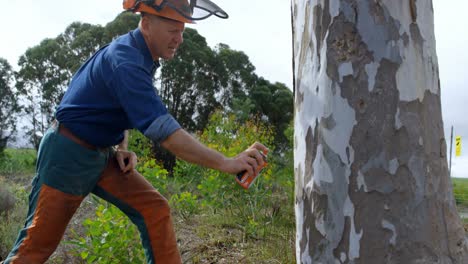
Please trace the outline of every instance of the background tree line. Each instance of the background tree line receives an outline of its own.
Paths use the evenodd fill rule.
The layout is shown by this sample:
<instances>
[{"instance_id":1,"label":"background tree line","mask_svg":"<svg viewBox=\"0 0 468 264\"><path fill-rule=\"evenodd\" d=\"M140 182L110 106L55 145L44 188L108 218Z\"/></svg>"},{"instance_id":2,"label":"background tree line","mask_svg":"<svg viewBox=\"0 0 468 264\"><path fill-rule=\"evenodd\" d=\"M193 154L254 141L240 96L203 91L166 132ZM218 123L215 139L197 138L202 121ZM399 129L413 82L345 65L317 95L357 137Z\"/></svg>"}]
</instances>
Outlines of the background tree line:
<instances>
[{"instance_id":1,"label":"background tree line","mask_svg":"<svg viewBox=\"0 0 468 264\"><path fill-rule=\"evenodd\" d=\"M293 118L293 94L283 83L272 83L255 74L255 68L245 53L231 49L227 44L219 44L213 49L208 46L205 38L194 29L186 28L184 35L184 42L180 47L175 58L170 61L163 61L160 72L155 79L158 94L166 104L169 110L185 129L193 133L198 133L206 128L210 115L220 108L226 116L233 113L240 125L252 118L261 120L274 128L274 144L277 151L285 151L288 147L288 141L284 133ZM61 99L74 72L98 49L118 36L136 28L140 17L130 13L121 13L115 20L104 26L78 22L72 23L56 38L43 40L40 44L29 49L20 57L18 64L19 69L16 73L5 59L0 59L0 154L16 129L25 131L28 140L36 149L39 145L40 139L54 118L54 112ZM175 165L175 158L155 147L154 152L169 170ZM22 127L15 127L19 117L22 121Z\"/></svg>"}]
</instances>

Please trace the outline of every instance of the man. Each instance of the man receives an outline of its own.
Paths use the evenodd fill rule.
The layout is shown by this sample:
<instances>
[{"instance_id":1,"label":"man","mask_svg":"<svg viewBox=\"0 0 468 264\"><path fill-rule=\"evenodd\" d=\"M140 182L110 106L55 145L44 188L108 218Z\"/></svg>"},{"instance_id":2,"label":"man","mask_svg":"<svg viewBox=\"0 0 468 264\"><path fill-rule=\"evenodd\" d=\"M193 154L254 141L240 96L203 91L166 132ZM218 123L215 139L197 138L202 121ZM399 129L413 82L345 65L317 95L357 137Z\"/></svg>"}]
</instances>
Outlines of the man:
<instances>
[{"instance_id":1,"label":"man","mask_svg":"<svg viewBox=\"0 0 468 264\"><path fill-rule=\"evenodd\" d=\"M56 112L57 122L43 137L38 153L37 171L30 197L28 217L25 226L21 231L13 249L5 260L5 264L27 263L44 263L56 248L70 219L86 195L92 193L114 204L130 217L139 228L148 263L181 263L167 201L134 169L137 161L136 154L127 150L127 129L137 128L145 135L184 160L228 173L235 174L246 170L251 176L256 175L264 162L259 151L266 152L267 148L258 142L234 158L228 158L219 153L204 146L187 133L167 111L154 89L152 79L160 58L171 59L182 42L185 23L192 23L194 19L205 18L211 14L227 18L226 13L209 1L166 0L144 1L129 1L125 0L124 9L142 13L138 29L118 38L95 53L75 74L63 99ZM193 13L197 8L205 12L196 18ZM119 144L116 151L109 147Z\"/></svg>"}]
</instances>

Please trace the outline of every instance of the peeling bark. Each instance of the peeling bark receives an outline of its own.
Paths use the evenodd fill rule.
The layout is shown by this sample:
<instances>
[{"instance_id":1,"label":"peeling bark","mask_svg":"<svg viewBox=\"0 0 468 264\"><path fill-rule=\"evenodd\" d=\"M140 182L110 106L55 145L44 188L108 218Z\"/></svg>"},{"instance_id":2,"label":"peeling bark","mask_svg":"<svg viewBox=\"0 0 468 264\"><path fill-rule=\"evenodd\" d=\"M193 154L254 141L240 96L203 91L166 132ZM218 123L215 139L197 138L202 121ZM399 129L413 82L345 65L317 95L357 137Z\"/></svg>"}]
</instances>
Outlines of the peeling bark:
<instances>
[{"instance_id":1,"label":"peeling bark","mask_svg":"<svg viewBox=\"0 0 468 264\"><path fill-rule=\"evenodd\" d=\"M446 148L441 111L439 77L434 35L432 2L427 0L394 1L390 0L292 0L295 109L295 158L297 242L296 253L298 263L468 263L468 243L455 204L447 167Z\"/></svg>"}]
</instances>

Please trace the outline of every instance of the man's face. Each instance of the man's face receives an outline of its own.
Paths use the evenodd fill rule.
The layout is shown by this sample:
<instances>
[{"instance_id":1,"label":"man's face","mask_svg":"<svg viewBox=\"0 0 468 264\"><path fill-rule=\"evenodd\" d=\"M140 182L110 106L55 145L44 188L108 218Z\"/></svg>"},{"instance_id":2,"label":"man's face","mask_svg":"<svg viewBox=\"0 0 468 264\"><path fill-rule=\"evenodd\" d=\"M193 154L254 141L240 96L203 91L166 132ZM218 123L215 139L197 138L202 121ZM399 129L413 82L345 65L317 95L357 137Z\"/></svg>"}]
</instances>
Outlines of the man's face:
<instances>
[{"instance_id":1,"label":"man's face","mask_svg":"<svg viewBox=\"0 0 468 264\"><path fill-rule=\"evenodd\" d=\"M141 28L146 42L154 60L161 58L168 60L173 58L178 47L183 41L183 34L185 27L185 23L173 20L161 18L156 16L147 15L143 18Z\"/></svg>"}]
</instances>

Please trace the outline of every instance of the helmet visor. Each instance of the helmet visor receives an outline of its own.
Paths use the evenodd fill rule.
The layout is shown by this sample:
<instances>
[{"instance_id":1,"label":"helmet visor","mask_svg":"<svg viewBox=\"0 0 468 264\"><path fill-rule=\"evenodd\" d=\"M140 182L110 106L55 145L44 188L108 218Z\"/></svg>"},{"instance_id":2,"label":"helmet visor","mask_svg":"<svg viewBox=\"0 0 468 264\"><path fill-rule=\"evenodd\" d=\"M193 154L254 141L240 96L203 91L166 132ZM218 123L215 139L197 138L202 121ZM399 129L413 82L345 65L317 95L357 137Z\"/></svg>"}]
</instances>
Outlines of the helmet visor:
<instances>
[{"instance_id":1,"label":"helmet visor","mask_svg":"<svg viewBox=\"0 0 468 264\"><path fill-rule=\"evenodd\" d=\"M225 19L228 18L228 14L218 6L209 0L124 0L124 9L129 10L135 12L141 11L143 9L140 4L143 4L149 7L154 9L157 14L162 15L162 14L166 8L170 8L185 19L180 18L175 20L181 20L194 21L206 19L212 15ZM168 15L167 17L171 18L171 16Z\"/></svg>"},{"instance_id":2,"label":"helmet visor","mask_svg":"<svg viewBox=\"0 0 468 264\"><path fill-rule=\"evenodd\" d=\"M207 18L212 15L214 15L220 18L226 19L228 18L228 14L218 6L212 2L208 0L191 0L190 3L191 7L193 11L192 18L194 20L202 20Z\"/></svg>"},{"instance_id":3,"label":"helmet visor","mask_svg":"<svg viewBox=\"0 0 468 264\"><path fill-rule=\"evenodd\" d=\"M190 0L190 4L185 0L167 0L162 2L162 6L164 4L178 12L182 16L190 20L202 20L214 15L224 19L228 18L228 14L218 6L209 0Z\"/></svg>"}]
</instances>

